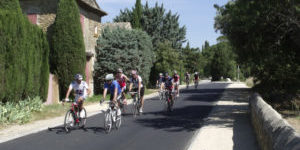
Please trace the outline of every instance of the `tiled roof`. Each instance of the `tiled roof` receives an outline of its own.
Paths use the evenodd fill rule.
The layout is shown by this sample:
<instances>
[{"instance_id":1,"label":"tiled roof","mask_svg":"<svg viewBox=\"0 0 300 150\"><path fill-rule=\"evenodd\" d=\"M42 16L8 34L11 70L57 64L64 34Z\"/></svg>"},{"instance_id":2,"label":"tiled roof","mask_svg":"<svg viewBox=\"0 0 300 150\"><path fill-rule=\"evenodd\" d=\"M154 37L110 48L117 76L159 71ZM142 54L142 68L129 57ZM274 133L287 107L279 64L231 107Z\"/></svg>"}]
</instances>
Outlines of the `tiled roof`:
<instances>
[{"instance_id":1,"label":"tiled roof","mask_svg":"<svg viewBox=\"0 0 300 150\"><path fill-rule=\"evenodd\" d=\"M102 16L108 15L107 14L105 11L101 10L101 9L97 3L96 0L77 0L78 4L81 5L81 6L86 8Z\"/></svg>"}]
</instances>

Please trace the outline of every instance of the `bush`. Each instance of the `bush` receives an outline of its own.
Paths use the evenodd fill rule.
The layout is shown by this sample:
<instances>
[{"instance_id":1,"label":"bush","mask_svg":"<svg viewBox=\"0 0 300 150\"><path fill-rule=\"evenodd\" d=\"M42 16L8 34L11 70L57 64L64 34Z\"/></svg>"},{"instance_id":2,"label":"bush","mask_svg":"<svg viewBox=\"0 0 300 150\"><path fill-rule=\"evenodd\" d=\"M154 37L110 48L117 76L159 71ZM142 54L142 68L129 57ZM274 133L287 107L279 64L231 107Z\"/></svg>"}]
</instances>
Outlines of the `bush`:
<instances>
[{"instance_id":1,"label":"bush","mask_svg":"<svg viewBox=\"0 0 300 150\"><path fill-rule=\"evenodd\" d=\"M42 101L39 96L32 99L28 97L28 98L24 100L20 100L19 102L14 102L0 103L0 125L14 123L25 123L30 121L32 113L34 112L38 112L42 111Z\"/></svg>"},{"instance_id":2,"label":"bush","mask_svg":"<svg viewBox=\"0 0 300 150\"><path fill-rule=\"evenodd\" d=\"M111 30L107 28L102 31L101 37L97 40L96 53L96 60L94 68L95 70L94 78L95 84L95 93L100 93L103 87L104 78L106 74L111 73L115 73L118 68L123 68L124 72L128 71L132 69L138 69L139 73L143 79L144 83L146 84L149 78L150 70L152 66L153 62L154 55L152 51L153 49L150 37L144 32L140 30L128 30L119 28Z\"/></svg>"},{"instance_id":3,"label":"bush","mask_svg":"<svg viewBox=\"0 0 300 150\"><path fill-rule=\"evenodd\" d=\"M80 21L79 9L75 0L60 0L58 6L57 15L53 29L52 44L53 48L50 53L51 63L50 61L51 67L51 71L55 73L58 77L60 90L60 96L62 97L66 92L70 83L74 79L74 75L78 73L84 74L84 72L86 61L85 49Z\"/></svg>"},{"instance_id":4,"label":"bush","mask_svg":"<svg viewBox=\"0 0 300 150\"><path fill-rule=\"evenodd\" d=\"M46 98L47 94L49 71L48 59L49 47L44 33L36 25L32 25L28 20L27 17L22 14L18 1L16 0L10 1L4 0L0 2L0 74L0 101L4 102L9 101L16 101L28 97L41 96L42 100Z\"/></svg>"}]
</instances>

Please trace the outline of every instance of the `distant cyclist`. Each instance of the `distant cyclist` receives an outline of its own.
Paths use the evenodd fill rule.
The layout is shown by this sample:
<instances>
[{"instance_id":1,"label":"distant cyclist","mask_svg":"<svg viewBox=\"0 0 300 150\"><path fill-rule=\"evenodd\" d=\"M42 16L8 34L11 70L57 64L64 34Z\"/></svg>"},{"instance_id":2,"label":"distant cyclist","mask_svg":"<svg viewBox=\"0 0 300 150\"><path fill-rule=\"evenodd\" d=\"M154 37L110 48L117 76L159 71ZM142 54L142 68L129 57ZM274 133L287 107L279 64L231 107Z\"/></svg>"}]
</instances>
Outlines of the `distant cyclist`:
<instances>
[{"instance_id":1,"label":"distant cyclist","mask_svg":"<svg viewBox=\"0 0 300 150\"><path fill-rule=\"evenodd\" d=\"M106 82L104 83L103 100L100 101L100 103L102 103L106 97L108 89L110 93L110 101L115 103L116 105L117 103L117 115L119 116L121 115L121 111L119 106L119 102L117 102L118 98L119 100L121 96L121 88L119 84L115 79L114 81L114 77L113 74L107 74L105 78Z\"/></svg>"},{"instance_id":2,"label":"distant cyclist","mask_svg":"<svg viewBox=\"0 0 300 150\"><path fill-rule=\"evenodd\" d=\"M90 91L86 82L81 80L83 80L83 78L81 74L76 74L75 77L75 81L72 82L69 86L68 90L66 94L65 100L67 101L69 100L69 96L72 90L74 90L75 94L75 102L78 104L79 108L79 112L81 111L83 107L83 103L84 101L87 97L90 92Z\"/></svg>"},{"instance_id":3,"label":"distant cyclist","mask_svg":"<svg viewBox=\"0 0 300 150\"><path fill-rule=\"evenodd\" d=\"M160 87L161 90L165 89L166 90L169 92L169 95L168 95L171 99L172 102L174 99L172 92L174 92L174 79L169 76L168 73L166 73L164 74L164 78L163 82Z\"/></svg>"},{"instance_id":4,"label":"distant cyclist","mask_svg":"<svg viewBox=\"0 0 300 150\"><path fill-rule=\"evenodd\" d=\"M144 90L145 92L144 86L142 80L142 79L138 74L136 70L132 70L131 73L130 84L129 88L129 92L133 91L138 93L139 98L141 102L141 106L139 112L141 113L143 112L144 100ZM133 95L132 96L133 98Z\"/></svg>"},{"instance_id":5,"label":"distant cyclist","mask_svg":"<svg viewBox=\"0 0 300 150\"><path fill-rule=\"evenodd\" d=\"M123 71L120 67L117 71L116 79L118 82L121 88L123 99L124 97L124 102L126 105L126 97L125 93L126 87L126 81L130 81L126 75L124 73L123 75Z\"/></svg>"},{"instance_id":6,"label":"distant cyclist","mask_svg":"<svg viewBox=\"0 0 300 150\"><path fill-rule=\"evenodd\" d=\"M159 77L156 84L157 87L161 87L160 86L163 81L164 77L162 73L159 73Z\"/></svg>"},{"instance_id":7,"label":"distant cyclist","mask_svg":"<svg viewBox=\"0 0 300 150\"><path fill-rule=\"evenodd\" d=\"M176 96L179 97L179 89L180 81L179 83L180 79L180 76L178 75L176 70L174 70L173 80L174 84L174 87L176 91Z\"/></svg>"},{"instance_id":8,"label":"distant cyclist","mask_svg":"<svg viewBox=\"0 0 300 150\"><path fill-rule=\"evenodd\" d=\"M185 80L187 87L188 88L190 80L190 75L187 71L185 74Z\"/></svg>"},{"instance_id":9,"label":"distant cyclist","mask_svg":"<svg viewBox=\"0 0 300 150\"><path fill-rule=\"evenodd\" d=\"M195 87L196 89L199 83L199 76L198 72L195 72L194 77L194 81Z\"/></svg>"}]
</instances>

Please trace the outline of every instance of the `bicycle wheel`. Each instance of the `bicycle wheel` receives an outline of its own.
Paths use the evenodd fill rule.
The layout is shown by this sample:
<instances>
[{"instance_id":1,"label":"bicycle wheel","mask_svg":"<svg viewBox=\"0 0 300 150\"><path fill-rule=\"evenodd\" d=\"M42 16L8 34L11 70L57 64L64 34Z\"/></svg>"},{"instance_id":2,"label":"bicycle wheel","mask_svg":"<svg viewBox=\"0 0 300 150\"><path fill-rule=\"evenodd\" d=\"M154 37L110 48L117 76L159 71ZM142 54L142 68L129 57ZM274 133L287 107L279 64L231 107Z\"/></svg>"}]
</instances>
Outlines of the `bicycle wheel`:
<instances>
[{"instance_id":1,"label":"bicycle wheel","mask_svg":"<svg viewBox=\"0 0 300 150\"><path fill-rule=\"evenodd\" d=\"M106 133L109 133L111 131L112 125L112 121L111 114L110 110L107 110L104 115L104 128Z\"/></svg>"},{"instance_id":2,"label":"bicycle wheel","mask_svg":"<svg viewBox=\"0 0 300 150\"><path fill-rule=\"evenodd\" d=\"M84 128L85 124L86 124L87 114L86 110L87 109L83 108L80 113L79 116L80 121L79 126L80 128Z\"/></svg>"},{"instance_id":3,"label":"bicycle wheel","mask_svg":"<svg viewBox=\"0 0 300 150\"><path fill-rule=\"evenodd\" d=\"M64 123L64 128L66 132L69 132L70 131L73 126L74 128L75 121L73 116L74 116L72 111L70 110L68 110L65 116Z\"/></svg>"},{"instance_id":4,"label":"bicycle wheel","mask_svg":"<svg viewBox=\"0 0 300 150\"><path fill-rule=\"evenodd\" d=\"M116 129L119 129L121 125L122 119L121 114L120 116L116 115L112 117L116 117L115 121L115 125ZM117 114L117 113L116 112L116 114Z\"/></svg>"}]
</instances>

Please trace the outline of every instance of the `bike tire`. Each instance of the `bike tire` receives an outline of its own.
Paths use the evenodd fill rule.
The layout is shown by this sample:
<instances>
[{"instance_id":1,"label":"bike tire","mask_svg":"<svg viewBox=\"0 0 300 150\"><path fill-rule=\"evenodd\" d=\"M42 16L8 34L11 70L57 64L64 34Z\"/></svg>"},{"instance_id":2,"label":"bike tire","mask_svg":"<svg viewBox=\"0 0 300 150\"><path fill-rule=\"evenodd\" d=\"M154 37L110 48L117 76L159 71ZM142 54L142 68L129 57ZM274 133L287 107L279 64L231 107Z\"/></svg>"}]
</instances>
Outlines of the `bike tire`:
<instances>
[{"instance_id":1,"label":"bike tire","mask_svg":"<svg viewBox=\"0 0 300 150\"><path fill-rule=\"evenodd\" d=\"M116 115L115 118L116 116L116 120L115 125L116 129L119 129L121 125L122 121L122 119L121 115L119 116Z\"/></svg>"},{"instance_id":2,"label":"bike tire","mask_svg":"<svg viewBox=\"0 0 300 150\"><path fill-rule=\"evenodd\" d=\"M79 127L82 128L84 128L86 124L87 117L87 113L85 108L82 108L82 109L79 115L80 119L80 123ZM82 115L84 116L81 116Z\"/></svg>"},{"instance_id":3,"label":"bike tire","mask_svg":"<svg viewBox=\"0 0 300 150\"><path fill-rule=\"evenodd\" d=\"M111 132L112 124L111 112L109 110L105 112L104 117L104 128L106 133L110 133Z\"/></svg>"},{"instance_id":4,"label":"bike tire","mask_svg":"<svg viewBox=\"0 0 300 150\"><path fill-rule=\"evenodd\" d=\"M75 121L73 115L73 111L69 110L68 110L65 116L64 123L64 128L67 133L70 132L71 128L75 125Z\"/></svg>"}]
</instances>

